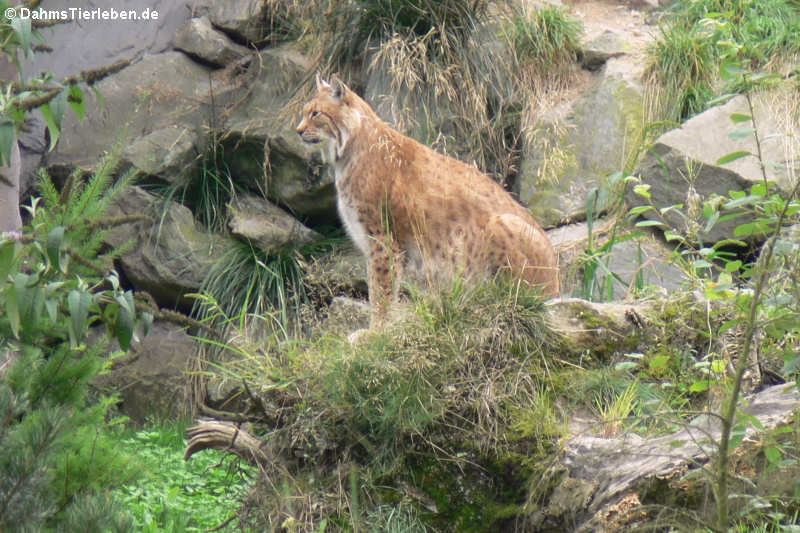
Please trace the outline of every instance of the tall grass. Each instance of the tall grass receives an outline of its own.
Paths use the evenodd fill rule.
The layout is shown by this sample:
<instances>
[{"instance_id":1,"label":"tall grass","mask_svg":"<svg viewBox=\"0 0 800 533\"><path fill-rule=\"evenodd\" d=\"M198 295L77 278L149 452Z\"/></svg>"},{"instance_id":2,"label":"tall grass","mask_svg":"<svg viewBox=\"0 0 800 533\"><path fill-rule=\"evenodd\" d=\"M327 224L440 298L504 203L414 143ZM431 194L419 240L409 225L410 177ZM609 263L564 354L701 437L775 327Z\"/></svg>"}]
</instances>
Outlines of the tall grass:
<instances>
[{"instance_id":1,"label":"tall grass","mask_svg":"<svg viewBox=\"0 0 800 533\"><path fill-rule=\"evenodd\" d=\"M750 69L778 69L783 63L791 62L800 50L800 5L790 0L692 0L676 3L649 52L649 63L646 74L652 97L655 101L653 120L682 120L706 109L710 100L719 93L738 89L726 86L720 81L719 63L734 61Z\"/></svg>"}]
</instances>

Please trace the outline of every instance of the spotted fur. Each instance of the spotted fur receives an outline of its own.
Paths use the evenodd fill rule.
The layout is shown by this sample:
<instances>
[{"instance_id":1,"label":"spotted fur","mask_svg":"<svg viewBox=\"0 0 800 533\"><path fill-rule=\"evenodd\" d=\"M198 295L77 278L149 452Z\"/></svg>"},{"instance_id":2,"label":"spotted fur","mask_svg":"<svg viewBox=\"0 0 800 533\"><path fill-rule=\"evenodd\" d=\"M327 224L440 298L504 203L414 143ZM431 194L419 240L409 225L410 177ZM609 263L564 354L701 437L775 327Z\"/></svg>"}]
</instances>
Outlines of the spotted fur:
<instances>
[{"instance_id":1,"label":"spotted fur","mask_svg":"<svg viewBox=\"0 0 800 533\"><path fill-rule=\"evenodd\" d=\"M327 82L318 77L316 93L305 106L297 132L305 143L317 145L334 171L339 212L348 233L366 258L371 309L371 327L381 326L396 295L394 282L406 273L430 281L439 281L458 275L470 278L483 278L501 269L509 269L513 275L538 286L546 296L555 297L559 290L557 258L547 235L526 210L495 182L474 167L440 154L391 128L379 118L369 105L337 79Z\"/></svg>"}]
</instances>

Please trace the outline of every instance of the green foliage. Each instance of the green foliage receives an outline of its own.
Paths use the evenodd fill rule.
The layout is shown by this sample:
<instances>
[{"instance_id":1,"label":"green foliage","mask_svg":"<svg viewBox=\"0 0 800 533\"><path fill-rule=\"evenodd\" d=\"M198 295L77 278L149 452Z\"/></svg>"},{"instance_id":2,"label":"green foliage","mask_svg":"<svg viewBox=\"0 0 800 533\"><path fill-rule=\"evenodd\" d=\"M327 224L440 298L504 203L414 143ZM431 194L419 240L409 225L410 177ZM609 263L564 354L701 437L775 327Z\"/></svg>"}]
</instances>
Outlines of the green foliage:
<instances>
[{"instance_id":1,"label":"green foliage","mask_svg":"<svg viewBox=\"0 0 800 533\"><path fill-rule=\"evenodd\" d=\"M297 326L299 308L310 298L304 280L305 274L304 265L306 260L330 251L335 244L342 241L341 237L334 236L300 246L289 244L274 252L267 253L248 242L238 241L215 263L203 283L201 291L216 302L220 302L219 311L226 317L275 315L280 328L287 332ZM199 304L197 310L202 316L210 316L205 305Z\"/></svg>"},{"instance_id":2,"label":"green foliage","mask_svg":"<svg viewBox=\"0 0 800 533\"><path fill-rule=\"evenodd\" d=\"M678 120L687 118L706 109L717 94L742 89L720 80L719 65L726 61L734 61L751 69L760 69L780 63L800 51L800 7L788 0L692 0L677 3L649 53L648 76L661 93L658 99L663 107L658 113L658 119Z\"/></svg>"},{"instance_id":3,"label":"green foliage","mask_svg":"<svg viewBox=\"0 0 800 533\"><path fill-rule=\"evenodd\" d=\"M260 406L281 405L279 418L264 422L265 439L273 444L274 464L258 493L258 506L269 531L291 522L299 530L314 529L327 518L327 531L349 530L350 526L381 530L389 525L425 529L414 515L406 515L398 503L403 498L400 486L414 486L431 497L440 511L429 519L463 525L463 530L484 531L521 510L527 470L510 474L502 468L505 455L518 447L529 453L532 438L544 439L536 444L541 453L551 449L560 432L556 415L541 405L538 420L529 415L532 403L550 393L544 377L555 367L544 352L555 340L545 323L543 301L535 290L518 283L496 281L472 287L456 281L430 296L413 295L413 314L383 333L377 333L357 347L326 337L310 344L291 343L279 338L257 344L239 340L231 350L238 359L226 364L226 371L236 380L244 380ZM514 477L514 489L500 490L505 476ZM458 484L476 485L468 494L458 495ZM485 472L473 464L491 465L496 472ZM357 469L358 480L347 477L351 469ZM506 430L516 435L514 443L507 440ZM249 337L241 329L239 339Z\"/></svg>"},{"instance_id":4,"label":"green foliage","mask_svg":"<svg viewBox=\"0 0 800 533\"><path fill-rule=\"evenodd\" d=\"M166 531L171 533L208 531L230 521L255 472L253 468L225 456L224 452L213 450L193 457L191 461L183 461L185 423L156 423L141 429L128 429L116 435L115 439L122 452L131 456L131 464L139 473L138 478L112 491L109 495L129 514L137 532L159 532Z\"/></svg>"},{"instance_id":5,"label":"green foliage","mask_svg":"<svg viewBox=\"0 0 800 533\"><path fill-rule=\"evenodd\" d=\"M769 357L777 351L786 361L786 379L796 378L798 340L800 336L800 309L796 290L800 259L795 248L782 238L787 226L800 222L800 180L795 180L790 191L779 191L768 175L769 164L760 151L765 134L757 129L751 92L770 75L752 74L740 66L740 58L722 64L721 76L728 84L742 89L749 108L749 113L732 113L732 139L753 137L756 151L736 151L721 157L717 163L722 164L744 157L754 157L760 164L762 179L745 191L730 191L727 197L715 196L704 200L691 191L685 208L681 205L656 208L650 201L649 187L639 184L632 189L648 201L630 211L632 218L647 212L653 220L637 222L637 226L662 226L666 239L679 244L676 254L702 287L707 299L726 305L731 316L708 334L721 339L729 330L739 330L742 336L732 375L727 374L728 361L709 351L707 359L695 364L706 373L689 387L690 392L704 392L716 383L725 392L720 414L722 430L717 446L715 466L709 477L716 503L716 530L725 531L737 516L762 516L771 505L753 496L743 495L744 508L732 506L734 495L730 493L730 457L739 446L748 425L763 433L763 428L758 420L740 410L742 383L750 361L748 357L758 342L761 358ZM703 243L702 236L721 221L738 219L746 216L746 221L738 224L728 239L709 245ZM726 249L732 246L746 247L745 239L766 242L755 260L737 255ZM663 217L668 212L680 214L690 229L682 233L670 229ZM771 465L783 464L783 454L778 446L767 446L764 452ZM732 3L755 7L755 2ZM744 283L750 285L746 290L739 286Z\"/></svg>"},{"instance_id":6,"label":"green foliage","mask_svg":"<svg viewBox=\"0 0 800 533\"><path fill-rule=\"evenodd\" d=\"M507 37L518 57L531 67L541 79L564 83L570 79L570 71L582 50L580 43L582 30L581 23L576 19L571 17L563 8L549 6L541 8L515 12L507 22L505 30Z\"/></svg>"},{"instance_id":7,"label":"green foliage","mask_svg":"<svg viewBox=\"0 0 800 533\"><path fill-rule=\"evenodd\" d=\"M108 433L106 417L113 400L101 397L91 400L89 385L94 376L108 369L107 342L102 338L89 343L89 327L105 323L110 335L127 348L138 316L130 292L122 291L115 273L98 261L100 227L109 221L102 219L105 209L130 179L110 187L108 180L114 167L113 154L99 166L97 173L84 184L75 174L60 196L45 175L40 183L44 198L34 200L30 209L33 220L20 236L5 236L0 239L0 332L0 446L0 529L6 531L31 530L63 530L62 525L80 523L91 531L131 531L131 525L101 490L125 481L130 475L126 456L118 451Z\"/></svg>"}]
</instances>

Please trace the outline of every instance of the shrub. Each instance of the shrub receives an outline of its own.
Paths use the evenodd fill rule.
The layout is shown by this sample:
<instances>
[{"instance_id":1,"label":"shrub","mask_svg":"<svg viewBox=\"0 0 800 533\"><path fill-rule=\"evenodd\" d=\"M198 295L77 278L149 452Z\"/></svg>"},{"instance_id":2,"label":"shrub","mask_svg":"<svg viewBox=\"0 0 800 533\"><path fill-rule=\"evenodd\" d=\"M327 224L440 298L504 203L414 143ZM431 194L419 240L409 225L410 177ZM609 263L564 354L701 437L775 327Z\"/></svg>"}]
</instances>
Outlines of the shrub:
<instances>
[{"instance_id":1,"label":"shrub","mask_svg":"<svg viewBox=\"0 0 800 533\"><path fill-rule=\"evenodd\" d=\"M73 530L74 523L89 531L131 531L131 524L101 490L125 481L132 474L127 466L127 457L115 448L106 419L113 399L91 396L89 385L93 377L110 366L105 339L89 341L89 326L103 322L111 335L126 350L133 336L137 313L132 293L122 290L108 260L112 254L99 255L102 228L116 221L102 218L107 207L130 181L130 176L109 187L117 152L112 153L86 183L75 173L59 195L46 174L40 180L41 199L34 200L31 207L32 221L20 236L0 236L0 307L6 312L0 316L0 455L0 529L7 531L50 529Z\"/></svg>"}]
</instances>

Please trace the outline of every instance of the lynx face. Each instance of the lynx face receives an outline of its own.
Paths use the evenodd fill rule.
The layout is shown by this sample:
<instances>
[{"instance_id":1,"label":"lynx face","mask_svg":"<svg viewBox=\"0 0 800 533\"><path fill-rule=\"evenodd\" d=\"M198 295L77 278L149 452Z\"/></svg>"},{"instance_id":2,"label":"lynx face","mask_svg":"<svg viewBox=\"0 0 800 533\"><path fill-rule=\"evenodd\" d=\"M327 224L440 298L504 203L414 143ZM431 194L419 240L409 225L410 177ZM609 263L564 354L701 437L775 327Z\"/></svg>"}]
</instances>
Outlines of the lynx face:
<instances>
[{"instance_id":1,"label":"lynx face","mask_svg":"<svg viewBox=\"0 0 800 533\"><path fill-rule=\"evenodd\" d=\"M297 132L303 142L313 145L323 144L323 153L328 155L328 162L333 162L339 158L347 144L352 131L359 125L361 116L359 112L352 107L345 96L343 87L337 80L330 84L317 77L317 94L304 106L302 119L297 128Z\"/></svg>"}]
</instances>

